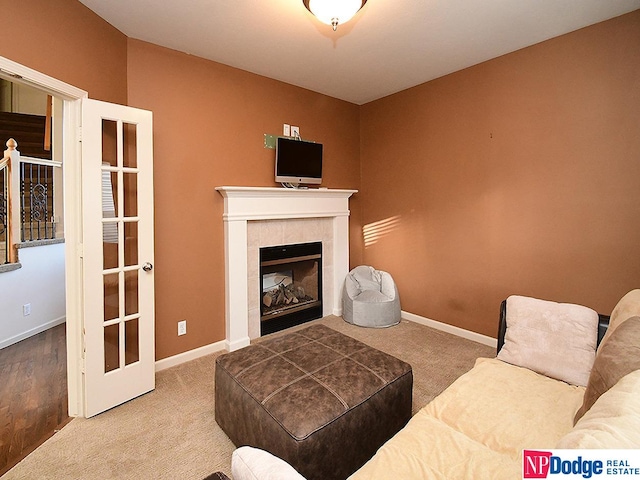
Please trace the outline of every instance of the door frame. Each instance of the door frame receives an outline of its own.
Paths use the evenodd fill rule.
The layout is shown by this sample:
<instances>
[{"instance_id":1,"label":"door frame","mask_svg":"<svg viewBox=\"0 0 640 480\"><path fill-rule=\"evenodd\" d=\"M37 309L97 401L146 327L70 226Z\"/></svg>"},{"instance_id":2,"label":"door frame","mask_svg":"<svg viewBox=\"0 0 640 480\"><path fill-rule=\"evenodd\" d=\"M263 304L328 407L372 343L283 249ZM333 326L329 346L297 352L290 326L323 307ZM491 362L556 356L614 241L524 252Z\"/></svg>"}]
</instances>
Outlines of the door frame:
<instances>
[{"instance_id":1,"label":"door frame","mask_svg":"<svg viewBox=\"0 0 640 480\"><path fill-rule=\"evenodd\" d=\"M67 358L68 416L85 416L84 405L84 364L83 359L84 347L82 310L83 306L83 290L82 251L83 231L82 218L81 135L81 103L83 98L88 98L88 92L0 56L0 77L16 83L22 83L35 87L63 100L63 150L64 206L66 310Z\"/></svg>"}]
</instances>

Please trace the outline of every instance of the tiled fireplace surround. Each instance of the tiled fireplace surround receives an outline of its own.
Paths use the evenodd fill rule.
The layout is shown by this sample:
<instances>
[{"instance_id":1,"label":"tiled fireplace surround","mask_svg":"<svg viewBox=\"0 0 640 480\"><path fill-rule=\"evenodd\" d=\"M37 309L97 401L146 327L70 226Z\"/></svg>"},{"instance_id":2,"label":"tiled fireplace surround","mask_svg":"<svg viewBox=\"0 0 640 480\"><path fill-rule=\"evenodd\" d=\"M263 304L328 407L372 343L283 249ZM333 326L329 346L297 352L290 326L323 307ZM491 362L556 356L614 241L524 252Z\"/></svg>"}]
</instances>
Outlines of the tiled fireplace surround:
<instances>
[{"instance_id":1,"label":"tiled fireplace surround","mask_svg":"<svg viewBox=\"0 0 640 480\"><path fill-rule=\"evenodd\" d=\"M342 285L349 267L348 199L356 190L316 189L301 190L294 189L259 187L232 187L225 186L215 188L224 197L225 273L226 294L225 299L226 333L225 348L230 351L249 345L250 340L260 336L260 305L259 248L269 246L321 241L323 246L323 316L342 313L341 299Z\"/></svg>"}]
</instances>

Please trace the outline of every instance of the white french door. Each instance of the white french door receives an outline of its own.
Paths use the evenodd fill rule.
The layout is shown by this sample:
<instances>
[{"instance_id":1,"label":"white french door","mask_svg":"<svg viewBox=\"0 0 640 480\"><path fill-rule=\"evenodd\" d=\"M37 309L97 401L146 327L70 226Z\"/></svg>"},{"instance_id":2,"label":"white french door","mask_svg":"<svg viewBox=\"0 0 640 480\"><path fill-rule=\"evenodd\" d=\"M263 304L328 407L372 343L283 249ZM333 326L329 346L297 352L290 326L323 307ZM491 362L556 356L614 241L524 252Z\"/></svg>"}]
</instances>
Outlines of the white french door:
<instances>
[{"instance_id":1,"label":"white french door","mask_svg":"<svg viewBox=\"0 0 640 480\"><path fill-rule=\"evenodd\" d=\"M83 243L82 247L83 285L85 416L90 417L152 390L155 386L153 199L153 169L152 112L88 99L82 99L82 192Z\"/></svg>"}]
</instances>

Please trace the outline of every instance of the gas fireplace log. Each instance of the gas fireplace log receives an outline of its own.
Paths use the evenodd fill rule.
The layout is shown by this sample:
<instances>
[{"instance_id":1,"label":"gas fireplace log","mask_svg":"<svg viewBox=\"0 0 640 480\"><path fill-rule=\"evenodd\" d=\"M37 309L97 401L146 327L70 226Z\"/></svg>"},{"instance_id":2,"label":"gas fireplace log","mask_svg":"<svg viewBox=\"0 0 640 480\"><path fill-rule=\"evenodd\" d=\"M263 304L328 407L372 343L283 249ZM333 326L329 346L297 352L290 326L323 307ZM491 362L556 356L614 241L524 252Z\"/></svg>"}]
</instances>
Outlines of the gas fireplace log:
<instances>
[{"instance_id":1,"label":"gas fireplace log","mask_svg":"<svg viewBox=\"0 0 640 480\"><path fill-rule=\"evenodd\" d=\"M280 306L294 305L299 303L302 301L308 301L312 300L311 297L306 296L304 288L300 286L286 285L288 286L280 285L278 287L268 292L263 293L262 302L265 307L270 308L276 308Z\"/></svg>"},{"instance_id":2,"label":"gas fireplace log","mask_svg":"<svg viewBox=\"0 0 640 480\"><path fill-rule=\"evenodd\" d=\"M289 288L285 288L284 286L281 286L281 289L285 298L285 302L286 304L295 303L293 304L298 303L298 300Z\"/></svg>"},{"instance_id":3,"label":"gas fireplace log","mask_svg":"<svg viewBox=\"0 0 640 480\"><path fill-rule=\"evenodd\" d=\"M263 295L263 303L266 307L270 307L272 305L273 299L273 298L270 293L267 293Z\"/></svg>"},{"instance_id":4,"label":"gas fireplace log","mask_svg":"<svg viewBox=\"0 0 640 480\"><path fill-rule=\"evenodd\" d=\"M285 296L282 290L283 289L278 289L278 290L275 302L276 305L282 305L284 302L285 304Z\"/></svg>"}]
</instances>

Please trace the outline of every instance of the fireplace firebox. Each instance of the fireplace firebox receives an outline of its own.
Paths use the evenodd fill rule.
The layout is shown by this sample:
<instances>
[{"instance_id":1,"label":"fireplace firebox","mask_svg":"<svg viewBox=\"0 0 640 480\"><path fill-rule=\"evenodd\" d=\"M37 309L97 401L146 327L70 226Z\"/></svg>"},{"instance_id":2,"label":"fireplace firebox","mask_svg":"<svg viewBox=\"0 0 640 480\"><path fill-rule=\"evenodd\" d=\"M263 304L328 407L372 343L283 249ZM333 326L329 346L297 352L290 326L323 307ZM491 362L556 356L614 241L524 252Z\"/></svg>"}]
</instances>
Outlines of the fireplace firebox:
<instances>
[{"instance_id":1,"label":"fireplace firebox","mask_svg":"<svg viewBox=\"0 0 640 480\"><path fill-rule=\"evenodd\" d=\"M272 333L322 317L323 310L322 303L322 242L307 243L260 248L260 296L261 302L260 329L261 335Z\"/></svg>"}]
</instances>

